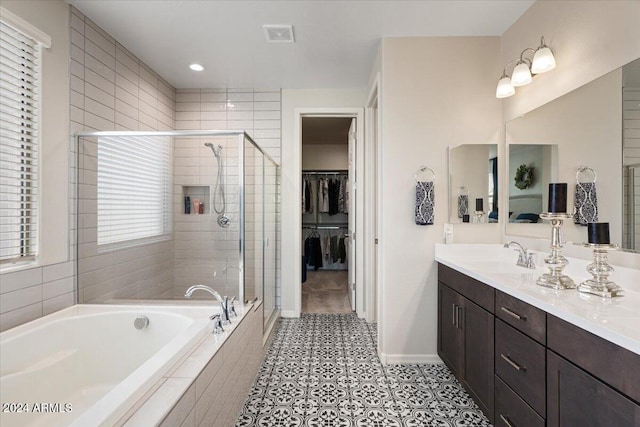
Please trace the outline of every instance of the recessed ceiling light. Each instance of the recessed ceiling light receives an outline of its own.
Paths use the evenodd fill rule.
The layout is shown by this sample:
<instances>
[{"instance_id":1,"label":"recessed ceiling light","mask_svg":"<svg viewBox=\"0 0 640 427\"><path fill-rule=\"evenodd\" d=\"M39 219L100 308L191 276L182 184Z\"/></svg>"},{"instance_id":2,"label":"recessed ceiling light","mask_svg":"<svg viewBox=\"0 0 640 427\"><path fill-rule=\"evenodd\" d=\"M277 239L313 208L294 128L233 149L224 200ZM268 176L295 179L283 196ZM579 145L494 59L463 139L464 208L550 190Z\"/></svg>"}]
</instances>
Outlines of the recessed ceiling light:
<instances>
[{"instance_id":1,"label":"recessed ceiling light","mask_svg":"<svg viewBox=\"0 0 640 427\"><path fill-rule=\"evenodd\" d=\"M202 65L195 63L189 65L189 68L194 71L203 71L204 69L204 67Z\"/></svg>"}]
</instances>

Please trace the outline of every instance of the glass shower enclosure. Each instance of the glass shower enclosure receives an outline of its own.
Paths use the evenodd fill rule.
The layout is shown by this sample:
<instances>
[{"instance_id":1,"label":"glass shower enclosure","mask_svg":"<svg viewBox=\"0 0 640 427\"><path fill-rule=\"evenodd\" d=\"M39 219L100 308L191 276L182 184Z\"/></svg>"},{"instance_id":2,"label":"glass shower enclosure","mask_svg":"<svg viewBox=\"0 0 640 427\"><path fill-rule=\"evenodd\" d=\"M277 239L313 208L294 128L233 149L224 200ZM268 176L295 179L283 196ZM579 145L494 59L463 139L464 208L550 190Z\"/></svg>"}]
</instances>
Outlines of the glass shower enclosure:
<instances>
[{"instance_id":1,"label":"glass shower enclosure","mask_svg":"<svg viewBox=\"0 0 640 427\"><path fill-rule=\"evenodd\" d=\"M84 132L76 135L76 219L77 298L79 303L118 303L166 300L184 300L185 291L193 284L209 285L221 294L247 301L262 301L265 327L273 319L277 309L276 300L278 269L279 219L279 166L243 131L169 131L165 132ZM210 299L209 294L196 294L192 298Z\"/></svg>"}]
</instances>

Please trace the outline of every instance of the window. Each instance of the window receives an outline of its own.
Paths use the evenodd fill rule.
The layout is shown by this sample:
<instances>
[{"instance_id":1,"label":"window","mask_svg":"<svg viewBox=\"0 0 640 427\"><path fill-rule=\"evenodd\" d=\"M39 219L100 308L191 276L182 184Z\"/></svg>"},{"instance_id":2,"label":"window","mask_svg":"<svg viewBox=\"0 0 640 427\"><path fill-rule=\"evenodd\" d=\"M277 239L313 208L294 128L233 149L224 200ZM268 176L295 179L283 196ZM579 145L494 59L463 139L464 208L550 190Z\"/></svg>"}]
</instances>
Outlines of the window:
<instances>
[{"instance_id":1,"label":"window","mask_svg":"<svg viewBox=\"0 0 640 427\"><path fill-rule=\"evenodd\" d=\"M98 138L97 185L97 243L99 248L108 249L162 239L168 238L171 231L171 168L172 140L168 137L122 137L106 137L102 136Z\"/></svg>"},{"instance_id":2,"label":"window","mask_svg":"<svg viewBox=\"0 0 640 427\"><path fill-rule=\"evenodd\" d=\"M12 15L3 11L0 26L0 262L4 264L35 259L38 249L38 203L39 87L40 42L15 28L21 28L25 25L10 25L5 18L15 22Z\"/></svg>"}]
</instances>

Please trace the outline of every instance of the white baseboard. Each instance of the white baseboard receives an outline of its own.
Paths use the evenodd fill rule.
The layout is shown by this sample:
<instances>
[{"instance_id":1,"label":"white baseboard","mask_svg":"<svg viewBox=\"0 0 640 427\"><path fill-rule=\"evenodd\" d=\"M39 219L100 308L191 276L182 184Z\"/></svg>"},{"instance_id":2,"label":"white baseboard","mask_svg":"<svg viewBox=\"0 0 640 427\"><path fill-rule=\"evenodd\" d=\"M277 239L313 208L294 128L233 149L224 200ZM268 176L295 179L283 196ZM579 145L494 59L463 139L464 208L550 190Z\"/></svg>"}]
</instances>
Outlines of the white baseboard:
<instances>
[{"instance_id":1,"label":"white baseboard","mask_svg":"<svg viewBox=\"0 0 640 427\"><path fill-rule=\"evenodd\" d=\"M295 311L296 310L282 310L280 314L282 318L298 318L300 317L300 313Z\"/></svg>"},{"instance_id":2,"label":"white baseboard","mask_svg":"<svg viewBox=\"0 0 640 427\"><path fill-rule=\"evenodd\" d=\"M380 353L379 355L380 359L383 364L442 364L443 362L437 354L410 355L398 354L390 354Z\"/></svg>"}]
</instances>

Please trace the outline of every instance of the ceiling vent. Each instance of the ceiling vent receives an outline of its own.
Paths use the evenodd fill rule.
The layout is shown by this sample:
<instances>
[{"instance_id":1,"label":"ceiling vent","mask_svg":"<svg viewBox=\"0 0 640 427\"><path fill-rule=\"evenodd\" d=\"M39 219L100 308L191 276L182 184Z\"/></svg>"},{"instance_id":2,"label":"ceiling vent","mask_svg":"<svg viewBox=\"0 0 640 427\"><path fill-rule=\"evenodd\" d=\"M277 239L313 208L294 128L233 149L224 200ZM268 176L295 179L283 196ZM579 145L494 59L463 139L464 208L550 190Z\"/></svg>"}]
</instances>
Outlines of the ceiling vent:
<instances>
[{"instance_id":1,"label":"ceiling vent","mask_svg":"<svg viewBox=\"0 0 640 427\"><path fill-rule=\"evenodd\" d=\"M294 43L293 25L263 25L265 35L267 42L272 43Z\"/></svg>"}]
</instances>

